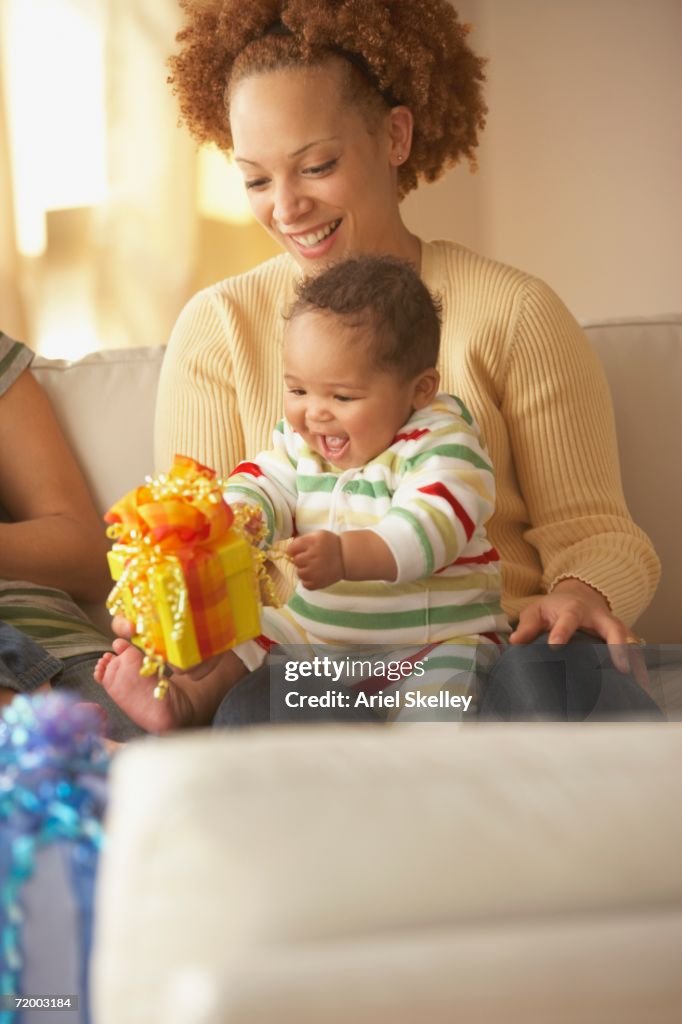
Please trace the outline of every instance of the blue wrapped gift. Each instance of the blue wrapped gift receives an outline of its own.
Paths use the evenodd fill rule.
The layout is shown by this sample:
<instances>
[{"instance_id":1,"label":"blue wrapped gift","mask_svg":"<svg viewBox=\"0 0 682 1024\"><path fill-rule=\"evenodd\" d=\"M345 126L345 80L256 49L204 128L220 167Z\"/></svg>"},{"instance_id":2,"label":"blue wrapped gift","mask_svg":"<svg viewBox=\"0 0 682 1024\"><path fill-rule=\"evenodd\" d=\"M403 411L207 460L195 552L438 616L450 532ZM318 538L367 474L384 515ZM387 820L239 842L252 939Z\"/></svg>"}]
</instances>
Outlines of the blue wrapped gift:
<instances>
[{"instance_id":1,"label":"blue wrapped gift","mask_svg":"<svg viewBox=\"0 0 682 1024\"><path fill-rule=\"evenodd\" d=\"M2 712L0 727L0 1024L89 1024L88 997L88 964L91 945L94 889L106 796L106 781L109 759L104 742L104 723L98 707L78 703L71 694L51 693L33 697L19 696Z\"/></svg>"}]
</instances>

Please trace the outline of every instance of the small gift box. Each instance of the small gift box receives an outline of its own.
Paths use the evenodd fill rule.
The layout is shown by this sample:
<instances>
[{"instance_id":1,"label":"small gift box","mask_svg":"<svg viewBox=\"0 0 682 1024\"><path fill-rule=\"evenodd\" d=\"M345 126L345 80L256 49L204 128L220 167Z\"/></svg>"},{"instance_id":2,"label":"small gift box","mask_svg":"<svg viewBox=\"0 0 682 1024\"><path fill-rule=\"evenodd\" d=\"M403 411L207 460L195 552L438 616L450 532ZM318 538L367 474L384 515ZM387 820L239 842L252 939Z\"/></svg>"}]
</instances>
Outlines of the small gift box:
<instances>
[{"instance_id":1,"label":"small gift box","mask_svg":"<svg viewBox=\"0 0 682 1024\"><path fill-rule=\"evenodd\" d=\"M104 519L110 524L108 534L116 541L108 556L112 577L117 583L107 602L113 614L122 614L136 625L136 641L146 655L143 673L160 672L166 662L185 670L260 634L259 552L225 499L214 472L189 458L176 456L170 473L147 479L145 485L131 492L109 510Z\"/></svg>"}]
</instances>

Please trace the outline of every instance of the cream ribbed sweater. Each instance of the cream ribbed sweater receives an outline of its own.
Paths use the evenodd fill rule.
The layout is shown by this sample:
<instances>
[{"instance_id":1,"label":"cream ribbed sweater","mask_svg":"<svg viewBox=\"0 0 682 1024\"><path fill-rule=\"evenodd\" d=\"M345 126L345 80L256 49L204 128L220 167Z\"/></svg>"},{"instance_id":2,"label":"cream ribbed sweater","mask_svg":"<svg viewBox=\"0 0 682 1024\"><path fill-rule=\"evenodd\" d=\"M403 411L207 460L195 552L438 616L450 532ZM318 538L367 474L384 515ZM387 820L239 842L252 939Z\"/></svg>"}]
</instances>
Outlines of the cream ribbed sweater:
<instances>
[{"instance_id":1,"label":"cream ribbed sweater","mask_svg":"<svg viewBox=\"0 0 682 1024\"><path fill-rule=\"evenodd\" d=\"M422 243L422 277L428 287L443 299L443 325L440 362L441 390L459 395L478 422L496 471L497 507L487 529L503 563L503 605L513 620L528 597L547 591L561 578L576 577L604 593L615 613L630 625L647 605L658 581L659 563L647 536L630 520L622 492L610 395L599 361L570 312L544 283L522 272L487 259L451 242ZM265 448L282 413L281 314L289 303L298 269L289 256L280 256L245 274L225 280L197 294L182 311L171 337L161 375L156 417L156 461L158 470L167 470L175 452L193 456L226 476L238 461Z\"/></svg>"}]
</instances>

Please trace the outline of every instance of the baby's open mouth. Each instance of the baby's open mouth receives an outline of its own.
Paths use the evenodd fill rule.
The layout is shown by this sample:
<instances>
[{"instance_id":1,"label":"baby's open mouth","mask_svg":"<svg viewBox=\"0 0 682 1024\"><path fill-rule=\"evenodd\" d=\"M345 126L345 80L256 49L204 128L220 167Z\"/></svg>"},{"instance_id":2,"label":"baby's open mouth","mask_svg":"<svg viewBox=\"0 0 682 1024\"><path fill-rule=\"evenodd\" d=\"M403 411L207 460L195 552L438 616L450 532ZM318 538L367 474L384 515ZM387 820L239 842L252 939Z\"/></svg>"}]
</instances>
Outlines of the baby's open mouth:
<instances>
[{"instance_id":1,"label":"baby's open mouth","mask_svg":"<svg viewBox=\"0 0 682 1024\"><path fill-rule=\"evenodd\" d=\"M333 462L341 458L349 446L349 438L332 435L318 435L318 441L322 449L322 453L327 460Z\"/></svg>"}]
</instances>

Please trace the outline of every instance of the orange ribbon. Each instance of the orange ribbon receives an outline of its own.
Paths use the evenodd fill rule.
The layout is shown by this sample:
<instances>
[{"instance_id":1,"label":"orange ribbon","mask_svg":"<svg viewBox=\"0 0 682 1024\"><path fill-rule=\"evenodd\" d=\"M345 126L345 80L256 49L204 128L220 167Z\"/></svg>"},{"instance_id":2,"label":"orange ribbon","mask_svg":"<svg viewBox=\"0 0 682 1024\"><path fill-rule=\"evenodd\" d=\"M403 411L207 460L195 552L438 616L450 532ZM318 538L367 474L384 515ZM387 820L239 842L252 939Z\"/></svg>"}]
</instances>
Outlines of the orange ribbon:
<instances>
[{"instance_id":1,"label":"orange ribbon","mask_svg":"<svg viewBox=\"0 0 682 1024\"><path fill-rule=\"evenodd\" d=\"M113 550L124 558L123 571L107 602L112 614L130 615L131 603L135 618L136 633L145 655L142 674L162 673L164 666L164 651L160 642L152 598L151 574L163 567L169 571L169 592L175 638L181 637L188 609L199 609L206 604L201 580L206 579L206 589L213 604L225 588L219 566L212 572L210 560L220 542L226 539L234 521L234 513L224 500L220 482L213 471L188 457L176 455L170 473L147 479L146 484L128 493L107 512L104 518L109 525L108 536L115 541ZM221 638L228 641L235 635L229 605L221 602L220 625ZM197 642L203 659L213 653L210 631L198 629Z\"/></svg>"},{"instance_id":2,"label":"orange ribbon","mask_svg":"<svg viewBox=\"0 0 682 1024\"><path fill-rule=\"evenodd\" d=\"M196 545L214 545L227 534L234 520L234 513L224 500L215 472L188 457L176 455L171 470L128 493L107 512L103 519L115 528L108 532L119 543L125 544L148 536L152 543L169 552Z\"/></svg>"}]
</instances>

